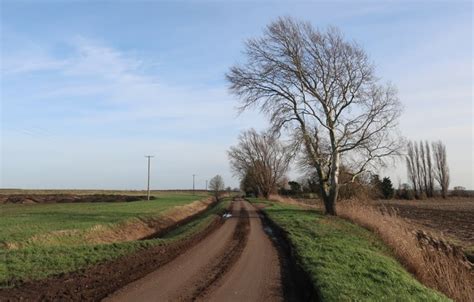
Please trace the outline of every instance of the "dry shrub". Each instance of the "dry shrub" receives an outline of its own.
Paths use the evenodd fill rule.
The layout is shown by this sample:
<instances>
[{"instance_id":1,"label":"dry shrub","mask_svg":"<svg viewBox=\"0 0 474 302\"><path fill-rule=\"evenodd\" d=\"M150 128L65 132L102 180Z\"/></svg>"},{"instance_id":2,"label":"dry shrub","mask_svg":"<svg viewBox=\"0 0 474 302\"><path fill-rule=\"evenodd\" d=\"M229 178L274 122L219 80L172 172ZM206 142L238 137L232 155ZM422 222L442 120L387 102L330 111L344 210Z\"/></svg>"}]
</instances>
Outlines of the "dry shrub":
<instances>
[{"instance_id":1,"label":"dry shrub","mask_svg":"<svg viewBox=\"0 0 474 302\"><path fill-rule=\"evenodd\" d=\"M282 195L273 194L271 195L270 195L268 199L272 201L274 201L287 204L299 204L297 201L292 198L288 197L280 196Z\"/></svg>"},{"instance_id":2,"label":"dry shrub","mask_svg":"<svg viewBox=\"0 0 474 302\"><path fill-rule=\"evenodd\" d=\"M421 282L427 286L438 290L456 301L474 301L474 274L472 265L466 259L461 249L429 235L425 231L416 230L409 222L398 216L395 210L386 208L377 208L369 204L358 201L348 201L340 203L337 210L339 215L374 232L392 249L395 256L401 264Z\"/></svg>"},{"instance_id":3,"label":"dry shrub","mask_svg":"<svg viewBox=\"0 0 474 302\"><path fill-rule=\"evenodd\" d=\"M380 196L374 196L374 191L371 186L364 183L356 182L350 182L340 186L338 196L339 200L347 200L354 199L361 200L376 199Z\"/></svg>"},{"instance_id":4,"label":"dry shrub","mask_svg":"<svg viewBox=\"0 0 474 302\"><path fill-rule=\"evenodd\" d=\"M280 195L275 195L277 194L273 195L270 195L268 199L272 201L293 205L297 205L301 207L315 209L320 209L322 210L321 204L320 203L314 204L303 203L300 201L289 197L285 197Z\"/></svg>"}]
</instances>

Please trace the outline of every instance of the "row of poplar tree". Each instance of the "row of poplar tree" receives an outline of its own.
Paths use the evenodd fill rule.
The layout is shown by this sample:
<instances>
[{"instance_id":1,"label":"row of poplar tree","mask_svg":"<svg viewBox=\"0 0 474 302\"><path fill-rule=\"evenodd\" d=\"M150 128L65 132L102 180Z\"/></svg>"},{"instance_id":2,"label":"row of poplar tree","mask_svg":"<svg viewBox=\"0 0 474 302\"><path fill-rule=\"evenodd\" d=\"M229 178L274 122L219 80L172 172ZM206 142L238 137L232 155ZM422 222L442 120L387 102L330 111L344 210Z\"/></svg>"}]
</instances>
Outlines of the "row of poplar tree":
<instances>
[{"instance_id":1,"label":"row of poplar tree","mask_svg":"<svg viewBox=\"0 0 474 302\"><path fill-rule=\"evenodd\" d=\"M407 165L408 177L414 192L416 198L433 197L436 195L435 180L438 184L443 198L447 197L450 179L447 157L446 146L440 141L433 142L429 143L428 141L409 141L407 147L407 154L406 159Z\"/></svg>"}]
</instances>

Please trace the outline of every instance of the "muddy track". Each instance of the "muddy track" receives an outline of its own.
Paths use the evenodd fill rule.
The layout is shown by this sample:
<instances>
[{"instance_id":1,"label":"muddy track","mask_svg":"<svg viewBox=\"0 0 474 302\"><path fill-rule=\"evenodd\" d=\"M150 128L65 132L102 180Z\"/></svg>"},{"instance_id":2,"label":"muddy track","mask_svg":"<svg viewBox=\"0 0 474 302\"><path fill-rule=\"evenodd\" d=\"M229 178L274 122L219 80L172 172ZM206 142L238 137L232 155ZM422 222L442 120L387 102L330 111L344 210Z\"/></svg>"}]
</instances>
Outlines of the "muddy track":
<instances>
[{"instance_id":1,"label":"muddy track","mask_svg":"<svg viewBox=\"0 0 474 302\"><path fill-rule=\"evenodd\" d=\"M205 295L214 283L218 280L234 265L241 255L248 241L249 228L250 226L248 213L244 209L240 209L239 222L234 232L232 241L220 255L214 259L212 264L207 267L201 275L202 280L195 285L195 289L191 294L179 296L179 300L194 300Z\"/></svg>"},{"instance_id":2,"label":"muddy track","mask_svg":"<svg viewBox=\"0 0 474 302\"><path fill-rule=\"evenodd\" d=\"M105 301L284 301L282 279L278 252L269 237L264 231L261 219L256 209L250 204L243 200L235 200L233 214L218 230L171 262L142 279L132 283L108 297Z\"/></svg>"},{"instance_id":3,"label":"muddy track","mask_svg":"<svg viewBox=\"0 0 474 302\"><path fill-rule=\"evenodd\" d=\"M265 228L271 237L275 247L278 250L280 265L282 272L283 293L285 301L322 301L318 289L314 287L314 285L309 275L302 266L299 261L299 257L296 255L295 248L291 243L285 230L280 227L269 218L263 211L259 211Z\"/></svg>"},{"instance_id":4,"label":"muddy track","mask_svg":"<svg viewBox=\"0 0 474 302\"><path fill-rule=\"evenodd\" d=\"M236 200L231 204L232 217L225 220L217 218L213 224L204 231L192 238L166 246L160 246L136 253L111 262L96 266L83 272L77 272L29 284L24 284L18 288L0 291L0 300L39 300L96 301L104 299L106 301L284 301L307 301L315 297L304 293L309 289L296 287L294 283L302 281L292 268L294 263L288 260L289 255L278 232L272 232L266 219L249 203L243 200Z\"/></svg>"}]
</instances>

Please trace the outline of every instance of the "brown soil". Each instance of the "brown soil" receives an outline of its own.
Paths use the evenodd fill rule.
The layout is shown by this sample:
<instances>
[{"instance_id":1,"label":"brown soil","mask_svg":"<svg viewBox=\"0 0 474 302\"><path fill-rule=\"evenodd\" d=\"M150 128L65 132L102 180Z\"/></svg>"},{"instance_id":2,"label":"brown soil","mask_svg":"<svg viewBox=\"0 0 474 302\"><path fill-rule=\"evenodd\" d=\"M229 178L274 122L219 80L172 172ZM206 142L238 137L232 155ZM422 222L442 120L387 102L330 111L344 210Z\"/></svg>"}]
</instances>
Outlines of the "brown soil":
<instances>
[{"instance_id":1,"label":"brown soil","mask_svg":"<svg viewBox=\"0 0 474 302\"><path fill-rule=\"evenodd\" d=\"M89 202L87 203L100 202L130 202L144 200L148 197L138 195L134 196L130 195L98 194L88 195L59 194L13 194L11 195L0 195L0 204L7 204L11 203L16 204L35 204L68 203ZM155 199L155 197L151 196L150 199Z\"/></svg>"},{"instance_id":2,"label":"brown soil","mask_svg":"<svg viewBox=\"0 0 474 302\"><path fill-rule=\"evenodd\" d=\"M171 262L145 277L128 285L107 298L106 301L149 301L151 296L155 301L189 301L193 300L214 301L278 301L283 299L282 290L281 274L277 250L263 230L260 219L255 208L245 201L239 200L234 202L233 216L224 223L221 228Z\"/></svg>"},{"instance_id":3,"label":"brown soil","mask_svg":"<svg viewBox=\"0 0 474 302\"><path fill-rule=\"evenodd\" d=\"M451 198L446 200L440 199L433 199L414 201L399 200L383 201L376 202L379 205L395 208L400 216L408 219L412 222L440 234L442 234L456 240L460 244L464 246L474 246L474 198Z\"/></svg>"},{"instance_id":4,"label":"brown soil","mask_svg":"<svg viewBox=\"0 0 474 302\"><path fill-rule=\"evenodd\" d=\"M222 278L218 280L208 289L206 293L200 296L198 300L203 301L283 301L282 273L278 256L278 252L269 237L265 234L262 222L256 209L245 201L242 206L249 215L250 219L250 231L247 243L240 257L234 266Z\"/></svg>"}]
</instances>

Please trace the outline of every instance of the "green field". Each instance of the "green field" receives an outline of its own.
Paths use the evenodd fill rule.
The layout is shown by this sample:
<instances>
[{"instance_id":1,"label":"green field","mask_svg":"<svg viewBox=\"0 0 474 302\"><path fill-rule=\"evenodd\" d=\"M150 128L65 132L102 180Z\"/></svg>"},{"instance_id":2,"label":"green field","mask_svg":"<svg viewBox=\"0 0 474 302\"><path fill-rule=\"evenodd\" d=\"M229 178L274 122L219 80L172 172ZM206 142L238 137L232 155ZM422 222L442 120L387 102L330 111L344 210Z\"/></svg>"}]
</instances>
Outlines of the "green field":
<instances>
[{"instance_id":1,"label":"green field","mask_svg":"<svg viewBox=\"0 0 474 302\"><path fill-rule=\"evenodd\" d=\"M320 212L289 205L253 199L253 203L262 203L266 206L264 210L270 219L287 232L289 240L295 249L297 261L309 275L314 285L318 289L322 301L450 301L441 294L422 285L399 264L391 255L390 251L374 234L363 228L339 218L326 216Z\"/></svg>"},{"instance_id":2,"label":"green field","mask_svg":"<svg viewBox=\"0 0 474 302\"><path fill-rule=\"evenodd\" d=\"M27 241L35 235L52 232L74 230L85 230L98 225L105 225L110 226L132 218L138 218L155 217L163 211L173 207L183 205L205 197L205 194L167 193L163 193L156 196L157 199L146 201L107 203L81 203L35 204L31 205L15 204L10 204L0 205L0 243L22 242Z\"/></svg>"},{"instance_id":3,"label":"green field","mask_svg":"<svg viewBox=\"0 0 474 302\"><path fill-rule=\"evenodd\" d=\"M119 203L93 203L30 205L0 205L0 242L26 241L33 236L61 230L74 230L83 231L98 225L112 226L137 217L159 217L160 213L175 206L183 205L206 196L198 194L168 193L157 196L157 200ZM58 273L74 271L101 262L111 260L136 250L182 238L206 226L221 209L228 205L227 201L213 208L197 219L160 239L123 242L110 244L90 244L86 242L70 244L66 241L50 245L30 243L15 249L0 248L0 287L10 286L14 280L29 280L40 279Z\"/></svg>"}]
</instances>

